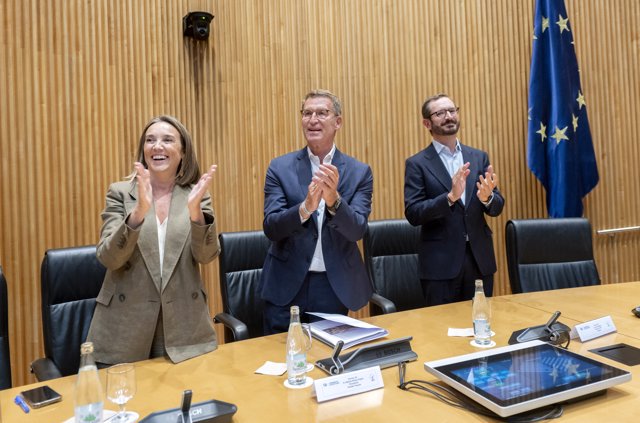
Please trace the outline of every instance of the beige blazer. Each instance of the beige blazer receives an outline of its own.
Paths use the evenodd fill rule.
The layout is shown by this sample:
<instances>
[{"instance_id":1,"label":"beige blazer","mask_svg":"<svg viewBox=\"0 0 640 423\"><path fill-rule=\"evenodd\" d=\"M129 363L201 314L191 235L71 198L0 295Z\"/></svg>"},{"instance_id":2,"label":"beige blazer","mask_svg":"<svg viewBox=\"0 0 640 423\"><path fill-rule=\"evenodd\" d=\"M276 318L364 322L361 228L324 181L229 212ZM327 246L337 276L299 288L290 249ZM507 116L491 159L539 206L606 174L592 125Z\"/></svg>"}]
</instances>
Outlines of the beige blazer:
<instances>
[{"instance_id":1,"label":"beige blazer","mask_svg":"<svg viewBox=\"0 0 640 423\"><path fill-rule=\"evenodd\" d=\"M191 188L174 187L168 218L162 274L161 278L156 216L154 207L149 211L142 225L134 231L124 223L136 204L137 185L130 182L118 182L110 185L106 199L106 207L102 214L103 224L97 250L97 259L107 267L104 283L98 296L94 315L87 338L94 343L94 358L99 362L111 364L148 359L159 314L162 308L162 314L166 351L174 363L217 349L217 340L206 302L206 295L199 271L199 263L208 263L218 255L220 250L211 200L208 194L201 202L207 225L201 226L191 222L187 207L187 200Z\"/></svg>"}]
</instances>

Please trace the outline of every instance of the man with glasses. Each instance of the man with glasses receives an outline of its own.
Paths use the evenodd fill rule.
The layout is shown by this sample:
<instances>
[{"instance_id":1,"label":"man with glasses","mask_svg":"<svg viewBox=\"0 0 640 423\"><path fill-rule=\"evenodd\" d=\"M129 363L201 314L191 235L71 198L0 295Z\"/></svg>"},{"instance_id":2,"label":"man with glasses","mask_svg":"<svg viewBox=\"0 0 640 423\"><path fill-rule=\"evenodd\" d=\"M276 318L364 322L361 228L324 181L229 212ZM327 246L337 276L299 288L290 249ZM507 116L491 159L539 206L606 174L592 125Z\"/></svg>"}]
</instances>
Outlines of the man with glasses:
<instances>
[{"instance_id":1,"label":"man with glasses","mask_svg":"<svg viewBox=\"0 0 640 423\"><path fill-rule=\"evenodd\" d=\"M364 236L371 207L373 177L370 167L336 149L334 139L343 122L340 100L329 91L315 90L308 93L302 103L301 114L301 126L307 145L303 148L272 160L266 173L263 229L271 244L261 273L261 296L265 300L264 327L267 334L287 331L290 319L289 310L291 305L299 305L302 321L313 321L305 311L345 314L351 309L355 311L367 304L373 292L356 242Z\"/></svg>"},{"instance_id":2,"label":"man with glasses","mask_svg":"<svg viewBox=\"0 0 640 423\"><path fill-rule=\"evenodd\" d=\"M498 178L494 172L487 153L461 144L457 137L460 125L459 108L446 94L438 94L427 99L422 106L423 125L431 132L432 143L425 149L406 160L404 194L406 219L414 226L421 226L421 241L419 251L419 272L427 306L472 299L476 279L482 279L486 295L491 296L493 291L493 274L497 271L492 239L492 232L486 222L485 215L498 216L504 207L504 199L497 188Z\"/></svg>"}]
</instances>

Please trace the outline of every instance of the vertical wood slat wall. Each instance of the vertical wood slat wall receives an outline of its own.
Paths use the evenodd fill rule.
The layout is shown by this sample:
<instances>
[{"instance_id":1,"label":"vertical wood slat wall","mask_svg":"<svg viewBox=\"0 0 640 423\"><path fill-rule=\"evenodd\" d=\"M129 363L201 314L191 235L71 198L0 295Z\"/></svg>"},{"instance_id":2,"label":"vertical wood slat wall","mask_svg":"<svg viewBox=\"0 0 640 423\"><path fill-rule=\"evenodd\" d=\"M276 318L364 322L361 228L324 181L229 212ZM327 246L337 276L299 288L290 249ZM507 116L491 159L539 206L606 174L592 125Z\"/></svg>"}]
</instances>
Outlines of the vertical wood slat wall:
<instances>
[{"instance_id":1,"label":"vertical wood slat wall","mask_svg":"<svg viewBox=\"0 0 640 423\"><path fill-rule=\"evenodd\" d=\"M339 94L346 114L337 142L340 149L370 164L375 176L372 219L402 218L404 160L427 145L429 138L420 121L420 106L427 95L447 91L462 108L461 142L489 151L507 201L503 215L491 221L498 261L496 294L509 294L503 227L509 218L545 217L544 192L526 166L526 119L533 8L532 0L493 0L444 2L435 0L142 0L138 1L38 0L4 0L0 2L0 261L9 282L10 339L14 385L33 382L28 370L29 362L42 354L39 268L45 249L96 243L107 184L130 173L138 133L151 116L164 112L178 116L192 132L202 168L214 162L220 165L212 190L220 231L261 229L264 173L272 157L305 146L299 127L299 101L310 88L325 87ZM640 224L639 189L634 173L639 156L639 90L640 3L634 1L567 0L567 7L574 36L600 173L600 183L585 201L585 212L595 230ZM593 236L597 262L605 284L640 279L638 232L612 237ZM197 42L182 36L182 16L197 9L214 13L209 42ZM203 268L213 314L221 310L216 262Z\"/></svg>"}]
</instances>

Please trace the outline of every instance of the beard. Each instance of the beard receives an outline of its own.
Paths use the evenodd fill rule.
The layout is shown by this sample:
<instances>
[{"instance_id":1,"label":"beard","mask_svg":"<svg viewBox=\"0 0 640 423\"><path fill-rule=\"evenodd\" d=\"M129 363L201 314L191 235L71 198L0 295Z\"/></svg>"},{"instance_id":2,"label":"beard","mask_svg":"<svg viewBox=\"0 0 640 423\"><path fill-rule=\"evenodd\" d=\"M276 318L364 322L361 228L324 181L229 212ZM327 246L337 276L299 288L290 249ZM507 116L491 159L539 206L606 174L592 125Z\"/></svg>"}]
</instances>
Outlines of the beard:
<instances>
[{"instance_id":1,"label":"beard","mask_svg":"<svg viewBox=\"0 0 640 423\"><path fill-rule=\"evenodd\" d=\"M439 125L432 125L431 130L432 133L438 135L453 135L457 134L460 126L460 122L455 119L450 119ZM453 126L450 125L453 124Z\"/></svg>"}]
</instances>

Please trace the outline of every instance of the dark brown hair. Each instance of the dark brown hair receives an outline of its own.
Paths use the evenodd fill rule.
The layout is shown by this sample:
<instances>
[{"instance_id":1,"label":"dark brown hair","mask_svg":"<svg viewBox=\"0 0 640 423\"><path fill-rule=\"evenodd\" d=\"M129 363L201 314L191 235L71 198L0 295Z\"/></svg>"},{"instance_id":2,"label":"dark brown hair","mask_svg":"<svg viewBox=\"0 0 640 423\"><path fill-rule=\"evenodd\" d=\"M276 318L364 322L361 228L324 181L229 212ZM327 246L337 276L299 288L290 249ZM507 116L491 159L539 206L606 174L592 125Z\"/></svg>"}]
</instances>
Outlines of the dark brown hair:
<instances>
[{"instance_id":1,"label":"dark brown hair","mask_svg":"<svg viewBox=\"0 0 640 423\"><path fill-rule=\"evenodd\" d=\"M425 119L429 119L431 115L432 112L430 108L430 104L435 101L441 98L447 98L452 99L448 95L443 93L439 93L426 99L421 109L423 118Z\"/></svg>"}]
</instances>

